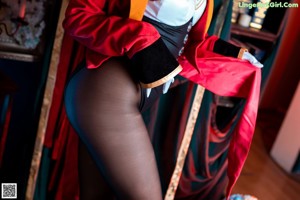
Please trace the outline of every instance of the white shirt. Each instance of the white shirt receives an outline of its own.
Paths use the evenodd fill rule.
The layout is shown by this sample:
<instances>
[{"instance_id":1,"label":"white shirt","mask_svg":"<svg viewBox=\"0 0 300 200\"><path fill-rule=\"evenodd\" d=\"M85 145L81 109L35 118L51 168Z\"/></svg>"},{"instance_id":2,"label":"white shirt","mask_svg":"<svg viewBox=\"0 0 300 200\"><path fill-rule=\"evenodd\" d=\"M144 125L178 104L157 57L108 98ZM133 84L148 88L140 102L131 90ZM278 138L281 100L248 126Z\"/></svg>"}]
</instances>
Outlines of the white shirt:
<instances>
[{"instance_id":1,"label":"white shirt","mask_svg":"<svg viewBox=\"0 0 300 200\"><path fill-rule=\"evenodd\" d=\"M205 9L207 2L207 0L159 0L155 1L148 1L148 2L144 15L147 17L152 19L166 24L172 26L180 26L186 24L193 16L193 26L200 19Z\"/></svg>"}]
</instances>

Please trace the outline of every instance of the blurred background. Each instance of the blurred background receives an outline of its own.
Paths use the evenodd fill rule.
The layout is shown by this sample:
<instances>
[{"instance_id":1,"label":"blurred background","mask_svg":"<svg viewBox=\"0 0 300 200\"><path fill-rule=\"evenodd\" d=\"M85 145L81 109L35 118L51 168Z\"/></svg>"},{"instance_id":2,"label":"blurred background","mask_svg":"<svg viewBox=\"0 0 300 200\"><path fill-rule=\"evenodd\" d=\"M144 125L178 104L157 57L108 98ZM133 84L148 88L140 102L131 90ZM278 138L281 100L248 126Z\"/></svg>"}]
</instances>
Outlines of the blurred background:
<instances>
[{"instance_id":1,"label":"blurred background","mask_svg":"<svg viewBox=\"0 0 300 200\"><path fill-rule=\"evenodd\" d=\"M72 57L72 52L64 51L61 44L68 44L63 48L68 49L78 48L70 44L64 34L61 24L68 1L64 0L0 0L0 183L9 182L18 183L18 199L77 199L76 189L78 185L67 182L74 179L60 179L64 174L65 159L76 159L70 158L67 146L75 142L72 138L63 116L62 103L62 92L70 69L64 66L72 66L72 61L61 60L62 57ZM225 40L248 49L263 64L262 75L261 95L256 129L252 147L243 171L234 189L234 193L250 194L262 200L293 200L300 199L300 87L300 56L299 52L300 40L300 28L299 23L300 15L299 0L279 0L267 7L247 8L244 3L268 3L270 0L215 0L213 20L209 30L209 34L215 34ZM227 109L236 107L234 99L226 97L219 97L218 106Z\"/></svg>"}]
</instances>

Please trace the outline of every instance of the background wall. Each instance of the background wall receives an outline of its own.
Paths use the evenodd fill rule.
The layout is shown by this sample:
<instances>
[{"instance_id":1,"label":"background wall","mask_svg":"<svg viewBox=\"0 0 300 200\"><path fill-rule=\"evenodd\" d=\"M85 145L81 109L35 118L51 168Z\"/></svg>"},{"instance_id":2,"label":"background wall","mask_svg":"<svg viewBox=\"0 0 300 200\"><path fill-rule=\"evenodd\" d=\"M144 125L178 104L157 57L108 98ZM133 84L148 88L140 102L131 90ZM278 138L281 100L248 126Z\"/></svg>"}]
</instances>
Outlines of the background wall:
<instances>
[{"instance_id":1,"label":"background wall","mask_svg":"<svg viewBox=\"0 0 300 200\"><path fill-rule=\"evenodd\" d=\"M300 28L299 23L300 15L299 8L290 8L288 18L286 25L286 27L282 36L280 47L273 65L271 73L267 82L266 86L263 91L263 94L260 105L261 108L268 108L277 109L281 110L286 111L290 103L292 97L296 89L300 76L300 58L299 54L300 38ZM295 0L296 3L300 4L300 0Z\"/></svg>"},{"instance_id":2,"label":"background wall","mask_svg":"<svg viewBox=\"0 0 300 200\"><path fill-rule=\"evenodd\" d=\"M300 36L300 30L299 21L300 15L299 8L290 8L289 11L287 21L281 38L280 45L267 81L262 91L262 95L258 119L258 123L264 131L262 135L267 150L270 151L286 114L300 79L300 58L299 54ZM294 3L300 4L300 0L295 0Z\"/></svg>"},{"instance_id":3,"label":"background wall","mask_svg":"<svg viewBox=\"0 0 300 200\"><path fill-rule=\"evenodd\" d=\"M54 38L60 4L59 0L54 0L52 1L48 1L47 8L48 13L45 16L46 27L44 31L45 43L40 59L30 62L8 59L0 59L0 72L11 79L16 84L17 89L12 96L12 109L7 136L5 143L4 152L0 168L0 183L17 183L18 189L18 199L25 199L25 194L33 150L35 141L40 114L41 105L43 98L47 75L48 73L51 54ZM0 139L2 134L0 131Z\"/></svg>"}]
</instances>

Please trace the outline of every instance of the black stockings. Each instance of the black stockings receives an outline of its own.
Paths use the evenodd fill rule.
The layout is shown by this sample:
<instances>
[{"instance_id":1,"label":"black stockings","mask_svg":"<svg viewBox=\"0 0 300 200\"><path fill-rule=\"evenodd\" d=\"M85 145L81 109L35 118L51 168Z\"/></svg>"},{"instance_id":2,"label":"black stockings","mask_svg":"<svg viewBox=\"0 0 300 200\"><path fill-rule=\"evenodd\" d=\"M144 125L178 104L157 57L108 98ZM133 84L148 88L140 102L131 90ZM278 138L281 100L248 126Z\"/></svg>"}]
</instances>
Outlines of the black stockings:
<instances>
[{"instance_id":1,"label":"black stockings","mask_svg":"<svg viewBox=\"0 0 300 200\"><path fill-rule=\"evenodd\" d=\"M83 68L73 76L67 87L65 100L67 113L71 123L77 131L83 143L79 145L79 167L80 189L80 199L85 200L102 199L107 200L116 198L130 200L161 200L162 196L158 172L154 154L150 140L139 109L139 105L141 97L141 93L140 89L130 74L123 61L115 59L111 59L103 64L100 68L90 70Z\"/></svg>"}]
</instances>

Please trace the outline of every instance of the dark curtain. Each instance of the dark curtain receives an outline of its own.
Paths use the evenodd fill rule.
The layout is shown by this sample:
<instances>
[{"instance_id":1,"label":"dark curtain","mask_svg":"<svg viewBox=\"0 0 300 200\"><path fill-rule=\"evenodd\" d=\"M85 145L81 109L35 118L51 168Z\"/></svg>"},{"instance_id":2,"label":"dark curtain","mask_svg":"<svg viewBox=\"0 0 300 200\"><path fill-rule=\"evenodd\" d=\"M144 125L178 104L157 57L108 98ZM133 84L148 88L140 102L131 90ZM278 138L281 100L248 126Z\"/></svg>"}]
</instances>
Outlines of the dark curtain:
<instances>
[{"instance_id":1,"label":"dark curtain","mask_svg":"<svg viewBox=\"0 0 300 200\"><path fill-rule=\"evenodd\" d=\"M239 115L242 110L243 102L238 103L234 108L223 108L218 106L216 96L212 93L206 90L204 96L189 150L178 190L176 194L176 199L205 199L216 200L222 198L227 181L226 175L227 165L227 152L231 134L235 127ZM163 95L156 104L149 109L144 115L144 118L151 136L157 160L163 190L165 193L175 166L177 155L181 142L196 89L196 84L187 82L170 90L167 95Z\"/></svg>"}]
</instances>

